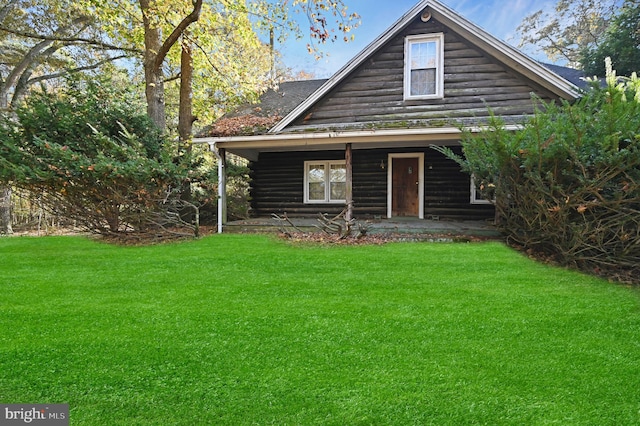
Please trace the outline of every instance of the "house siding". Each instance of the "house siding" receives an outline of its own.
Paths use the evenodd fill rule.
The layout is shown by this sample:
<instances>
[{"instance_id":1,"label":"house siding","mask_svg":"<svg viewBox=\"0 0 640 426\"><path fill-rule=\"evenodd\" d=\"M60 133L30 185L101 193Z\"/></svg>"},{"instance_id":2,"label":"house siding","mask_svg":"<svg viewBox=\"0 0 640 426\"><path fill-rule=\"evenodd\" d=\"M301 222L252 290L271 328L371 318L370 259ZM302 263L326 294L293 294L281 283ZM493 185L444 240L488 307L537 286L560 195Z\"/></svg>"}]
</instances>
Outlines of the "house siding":
<instances>
[{"instance_id":1,"label":"house siding","mask_svg":"<svg viewBox=\"0 0 640 426\"><path fill-rule=\"evenodd\" d=\"M312 217L320 213L338 214L344 207L344 203L320 204L305 203L305 162L344 160L346 143L353 149L352 163L354 214L356 218L385 217L392 212L398 216L417 215L425 218L482 219L494 217L494 207L489 204L471 204L470 177L461 172L458 164L429 147L431 143L447 145L461 153L459 127L475 131L475 126L486 124L491 115L499 117L507 124L521 124L535 112L537 99L546 102L562 99L573 100L579 94L557 67L547 69L496 39L436 1L422 0L334 76L329 80L310 83L293 82L263 96L263 100L273 108L252 106L245 114L280 113L285 117L261 137L261 130L249 129L250 136L242 136L245 129L240 126L237 137L213 134L215 148L250 159L250 193L253 216L267 216L273 213ZM405 98L405 44L408 36L437 35L438 58L438 77L436 94ZM416 207L414 172L416 155L423 173L416 182L422 204ZM419 17L427 10L432 18L424 23ZM303 94L312 86L318 89ZM322 199L321 195L314 192L313 197Z\"/></svg>"},{"instance_id":2,"label":"house siding","mask_svg":"<svg viewBox=\"0 0 640 426\"><path fill-rule=\"evenodd\" d=\"M330 93L285 130L291 132L327 128L345 128L356 127L365 128L430 126L435 127L478 122L489 116L488 107L508 121L520 122L523 116L533 113L532 91L545 101L556 98L553 94L506 67L481 50L470 44L457 34L434 19L425 23L417 19L377 52ZM444 32L444 98L425 100L403 100L404 41L405 36Z\"/></svg>"},{"instance_id":3,"label":"house siding","mask_svg":"<svg viewBox=\"0 0 640 426\"><path fill-rule=\"evenodd\" d=\"M411 149L393 149L353 150L353 184L354 216L360 218L387 217L387 193L388 155L394 153L425 153L425 177L424 210L425 218L434 217L457 219L484 219L493 217L494 210L492 205L476 205L470 203L470 181L468 175L460 171L459 165L438 152L428 148ZM313 216L319 213L337 214L344 208L344 204L304 204L304 162L311 160L333 160L344 159L344 151L315 152L261 153L258 160L250 164L252 182L250 190L251 194L252 214L256 216L268 216L273 213L282 214L286 212L288 216ZM460 153L460 147L453 148Z\"/></svg>"}]
</instances>

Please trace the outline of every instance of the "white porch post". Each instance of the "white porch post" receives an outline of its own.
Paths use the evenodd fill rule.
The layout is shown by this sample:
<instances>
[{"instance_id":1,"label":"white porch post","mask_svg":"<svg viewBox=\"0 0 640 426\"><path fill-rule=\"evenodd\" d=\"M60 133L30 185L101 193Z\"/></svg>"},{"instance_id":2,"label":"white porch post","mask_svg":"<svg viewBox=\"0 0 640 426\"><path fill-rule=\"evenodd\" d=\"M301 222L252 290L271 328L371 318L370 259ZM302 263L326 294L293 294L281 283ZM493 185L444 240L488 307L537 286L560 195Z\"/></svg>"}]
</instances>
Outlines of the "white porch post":
<instances>
[{"instance_id":1,"label":"white porch post","mask_svg":"<svg viewBox=\"0 0 640 426\"><path fill-rule=\"evenodd\" d=\"M226 150L223 148L218 149L214 141L213 143L210 143L210 150L214 153L217 158L218 166L218 193L217 216L217 233L223 233L223 227L227 220L226 173Z\"/></svg>"}]
</instances>

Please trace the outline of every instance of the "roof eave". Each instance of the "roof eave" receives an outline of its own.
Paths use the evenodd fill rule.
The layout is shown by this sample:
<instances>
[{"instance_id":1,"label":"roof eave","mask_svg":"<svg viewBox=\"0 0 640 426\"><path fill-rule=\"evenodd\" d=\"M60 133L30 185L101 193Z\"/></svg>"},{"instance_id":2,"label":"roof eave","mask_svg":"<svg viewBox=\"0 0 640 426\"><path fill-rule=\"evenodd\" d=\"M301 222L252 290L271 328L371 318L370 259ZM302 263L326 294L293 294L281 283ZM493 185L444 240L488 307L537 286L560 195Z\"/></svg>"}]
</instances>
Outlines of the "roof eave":
<instances>
[{"instance_id":1,"label":"roof eave","mask_svg":"<svg viewBox=\"0 0 640 426\"><path fill-rule=\"evenodd\" d=\"M398 129L317 132L272 134L249 136L195 138L193 142L200 144L208 144L217 148L224 148L232 152L251 152L255 154L262 151L282 151L305 150L339 149L346 144L353 144L354 149L360 149L407 146L411 145L422 146L426 144L435 143L439 145L454 145L459 143L463 130L456 127L441 127L435 128ZM472 133L477 133L486 130L487 126L471 126L463 129ZM505 130L516 130L521 129L522 125L506 125ZM257 155L253 155L251 159L257 159Z\"/></svg>"}]
</instances>

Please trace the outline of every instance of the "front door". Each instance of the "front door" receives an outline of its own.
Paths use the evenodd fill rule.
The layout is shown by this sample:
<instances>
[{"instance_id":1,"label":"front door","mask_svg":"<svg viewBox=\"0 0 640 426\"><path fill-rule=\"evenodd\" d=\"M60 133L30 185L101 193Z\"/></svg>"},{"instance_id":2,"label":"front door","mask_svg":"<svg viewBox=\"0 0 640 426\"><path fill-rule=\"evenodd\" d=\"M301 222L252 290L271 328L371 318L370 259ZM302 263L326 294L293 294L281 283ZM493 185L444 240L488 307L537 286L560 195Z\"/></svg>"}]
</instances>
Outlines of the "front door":
<instances>
[{"instance_id":1,"label":"front door","mask_svg":"<svg viewBox=\"0 0 640 426\"><path fill-rule=\"evenodd\" d=\"M420 185L419 164L419 158L415 157L392 157L392 198L392 216L408 216L419 217L419 203L420 199L419 194Z\"/></svg>"}]
</instances>

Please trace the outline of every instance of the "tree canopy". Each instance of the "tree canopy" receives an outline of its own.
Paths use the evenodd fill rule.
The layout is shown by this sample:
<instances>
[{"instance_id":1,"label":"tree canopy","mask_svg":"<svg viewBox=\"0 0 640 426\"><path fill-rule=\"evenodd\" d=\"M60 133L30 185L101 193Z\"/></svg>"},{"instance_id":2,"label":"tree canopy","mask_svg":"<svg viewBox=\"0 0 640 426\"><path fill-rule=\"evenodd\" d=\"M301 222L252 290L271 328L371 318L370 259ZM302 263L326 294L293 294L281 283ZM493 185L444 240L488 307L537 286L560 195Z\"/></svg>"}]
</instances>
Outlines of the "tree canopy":
<instances>
[{"instance_id":1,"label":"tree canopy","mask_svg":"<svg viewBox=\"0 0 640 426\"><path fill-rule=\"evenodd\" d=\"M640 72L640 0L626 0L619 12L612 19L610 24L595 47L586 48L581 51L580 61L586 74L601 76L605 76L605 58L610 57L617 72L622 75L629 76L634 72Z\"/></svg>"},{"instance_id":2,"label":"tree canopy","mask_svg":"<svg viewBox=\"0 0 640 426\"><path fill-rule=\"evenodd\" d=\"M272 71L275 54L275 40L283 41L288 36L309 36L309 51L316 52L322 43L342 37L347 42L349 33L357 24L358 14L348 12L342 0L129 0L9 0L0 7L0 110L18 110L29 88L40 86L51 95L53 86L64 91L65 77L78 72L92 72L97 79L103 74L121 75L113 61L123 59L119 66L129 74L122 79L146 94L146 112L159 130L171 134L178 127L181 141L187 146L191 133L191 125L197 118L206 125L238 103L254 99L274 81ZM8 223L11 179L0 189L0 231L10 232L12 227ZM294 17L297 13L305 15L309 24L308 30L303 29ZM264 41L265 32L274 41L271 45ZM29 141L37 145L38 138Z\"/></svg>"},{"instance_id":3,"label":"tree canopy","mask_svg":"<svg viewBox=\"0 0 640 426\"><path fill-rule=\"evenodd\" d=\"M517 28L520 38L519 47L543 52L552 62L560 61L566 62L568 66L583 70L589 75L605 76L605 58L610 57L619 74L629 76L632 72L640 70L640 0L558 0L552 11L539 10L527 16Z\"/></svg>"},{"instance_id":4,"label":"tree canopy","mask_svg":"<svg viewBox=\"0 0 640 426\"><path fill-rule=\"evenodd\" d=\"M170 117L177 116L178 88L177 84L181 71L181 46L191 46L194 73L192 82L194 115L210 121L238 102L254 97L268 86L272 61L271 47L265 39L270 33L281 42L288 36L301 38L306 34L309 38L309 50L316 53L323 42L342 38L349 40L348 34L357 24L358 14L348 12L342 0L298 0L290 1L256 0L248 2L241 0L208 1L203 0L9 0L0 10L0 92L8 95L8 101L0 107L7 107L23 73L27 68L33 84L46 78L59 77L68 72L95 69L109 60L126 56L129 62L120 63L131 71L132 81L142 83L137 67L144 65L146 84L148 102L154 110L149 114L156 123L162 124L162 109L169 108ZM310 26L305 30L296 18L300 15L306 16ZM178 120L171 118L171 126Z\"/></svg>"},{"instance_id":5,"label":"tree canopy","mask_svg":"<svg viewBox=\"0 0 640 426\"><path fill-rule=\"evenodd\" d=\"M38 83L47 82L71 73L93 71L111 62L129 55L138 54L136 50L128 46L115 45L99 28L94 17L77 2L66 0L9 0L0 10L0 109L5 109L18 104L32 86Z\"/></svg>"},{"instance_id":6,"label":"tree canopy","mask_svg":"<svg viewBox=\"0 0 640 426\"><path fill-rule=\"evenodd\" d=\"M568 66L580 69L580 56L582 51L597 46L598 42L608 27L617 7L618 0L558 0L553 10L548 11L541 9L525 17L517 29L520 39L518 47L523 48L530 48L535 51L541 51L553 62L560 60L567 62Z\"/></svg>"}]
</instances>

